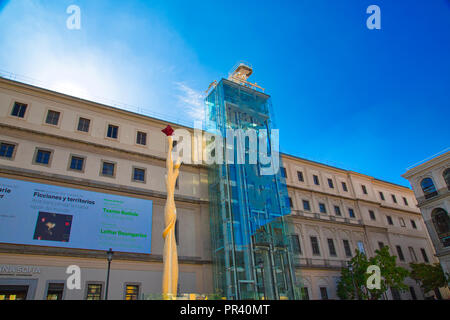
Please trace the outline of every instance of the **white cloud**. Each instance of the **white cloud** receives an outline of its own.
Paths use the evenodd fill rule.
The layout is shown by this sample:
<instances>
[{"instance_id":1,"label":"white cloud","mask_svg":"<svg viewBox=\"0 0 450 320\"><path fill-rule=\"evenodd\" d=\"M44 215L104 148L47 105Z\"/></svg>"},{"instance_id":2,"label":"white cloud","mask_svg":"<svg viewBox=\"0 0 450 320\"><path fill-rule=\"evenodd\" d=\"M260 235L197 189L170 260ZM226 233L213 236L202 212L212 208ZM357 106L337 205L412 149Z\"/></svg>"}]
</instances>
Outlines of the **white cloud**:
<instances>
[{"instance_id":1,"label":"white cloud","mask_svg":"<svg viewBox=\"0 0 450 320\"><path fill-rule=\"evenodd\" d=\"M191 119L195 121L204 121L205 113L204 101L205 95L200 91L194 89L189 86L185 83L181 82L175 82L176 87L181 94L177 95L180 111L185 111L187 115Z\"/></svg>"}]
</instances>

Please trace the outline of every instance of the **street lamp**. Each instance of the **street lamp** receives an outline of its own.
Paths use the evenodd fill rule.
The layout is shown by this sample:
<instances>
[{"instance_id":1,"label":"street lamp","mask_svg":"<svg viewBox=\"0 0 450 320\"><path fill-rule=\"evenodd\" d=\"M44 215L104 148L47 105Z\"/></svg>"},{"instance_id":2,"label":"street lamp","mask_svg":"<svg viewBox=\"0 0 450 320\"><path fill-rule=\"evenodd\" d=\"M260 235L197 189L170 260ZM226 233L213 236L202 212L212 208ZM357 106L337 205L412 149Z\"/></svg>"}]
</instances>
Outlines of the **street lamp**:
<instances>
[{"instance_id":1,"label":"street lamp","mask_svg":"<svg viewBox=\"0 0 450 320\"><path fill-rule=\"evenodd\" d=\"M106 285L105 296L105 300L108 300L108 294L109 282L110 268L111 262L113 258L114 253L111 248L106 252L107 256L108 265L107 274Z\"/></svg>"},{"instance_id":2,"label":"street lamp","mask_svg":"<svg viewBox=\"0 0 450 320\"><path fill-rule=\"evenodd\" d=\"M349 262L348 260L348 268L351 274L352 280L353 285L356 299L359 300L359 296L358 293L354 279L353 271L353 267L350 260Z\"/></svg>"}]
</instances>

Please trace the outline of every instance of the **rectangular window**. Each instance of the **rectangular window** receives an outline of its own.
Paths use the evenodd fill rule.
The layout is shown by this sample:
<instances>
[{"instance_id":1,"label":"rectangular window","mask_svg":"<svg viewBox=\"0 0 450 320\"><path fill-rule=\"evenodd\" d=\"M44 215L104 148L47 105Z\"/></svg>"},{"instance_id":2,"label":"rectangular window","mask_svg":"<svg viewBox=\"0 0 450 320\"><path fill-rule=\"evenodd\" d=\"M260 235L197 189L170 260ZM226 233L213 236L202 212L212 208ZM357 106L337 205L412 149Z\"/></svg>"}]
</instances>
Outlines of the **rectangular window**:
<instances>
[{"instance_id":1,"label":"rectangular window","mask_svg":"<svg viewBox=\"0 0 450 320\"><path fill-rule=\"evenodd\" d=\"M110 162L103 162L102 169L102 175L105 176L114 177L115 171L115 164Z\"/></svg>"},{"instance_id":2,"label":"rectangular window","mask_svg":"<svg viewBox=\"0 0 450 320\"><path fill-rule=\"evenodd\" d=\"M147 135L147 133L138 131L137 133L136 140L136 144L145 145L146 145Z\"/></svg>"},{"instance_id":3,"label":"rectangular window","mask_svg":"<svg viewBox=\"0 0 450 320\"><path fill-rule=\"evenodd\" d=\"M175 187L176 190L179 190L179 175L176 180Z\"/></svg>"},{"instance_id":4,"label":"rectangular window","mask_svg":"<svg viewBox=\"0 0 450 320\"><path fill-rule=\"evenodd\" d=\"M417 229L417 226L414 220L410 220L411 222L412 228Z\"/></svg>"},{"instance_id":5,"label":"rectangular window","mask_svg":"<svg viewBox=\"0 0 450 320\"><path fill-rule=\"evenodd\" d=\"M332 179L328 178L327 182L328 181L329 188L334 188L334 185Z\"/></svg>"},{"instance_id":6,"label":"rectangular window","mask_svg":"<svg viewBox=\"0 0 450 320\"><path fill-rule=\"evenodd\" d=\"M47 114L46 120L46 124L57 125L58 125L59 120L60 116L60 112L55 111L51 110L49 110Z\"/></svg>"},{"instance_id":7,"label":"rectangular window","mask_svg":"<svg viewBox=\"0 0 450 320\"><path fill-rule=\"evenodd\" d=\"M406 197L403 197L404 204L407 206L408 206L408 202Z\"/></svg>"},{"instance_id":8,"label":"rectangular window","mask_svg":"<svg viewBox=\"0 0 450 320\"><path fill-rule=\"evenodd\" d=\"M302 296L303 300L310 300L309 296L308 287L303 287L302 290Z\"/></svg>"},{"instance_id":9,"label":"rectangular window","mask_svg":"<svg viewBox=\"0 0 450 320\"><path fill-rule=\"evenodd\" d=\"M348 209L349 215L350 218L355 218L354 210L351 208Z\"/></svg>"},{"instance_id":10,"label":"rectangular window","mask_svg":"<svg viewBox=\"0 0 450 320\"><path fill-rule=\"evenodd\" d=\"M376 219L375 214L373 210L369 210L370 219L375 221Z\"/></svg>"},{"instance_id":11,"label":"rectangular window","mask_svg":"<svg viewBox=\"0 0 450 320\"><path fill-rule=\"evenodd\" d=\"M134 181L145 182L145 175L146 171L145 169L137 168L133 168L133 179Z\"/></svg>"},{"instance_id":12,"label":"rectangular window","mask_svg":"<svg viewBox=\"0 0 450 320\"><path fill-rule=\"evenodd\" d=\"M118 126L112 125L108 125L107 137L115 139L117 139L118 135Z\"/></svg>"},{"instance_id":13,"label":"rectangular window","mask_svg":"<svg viewBox=\"0 0 450 320\"><path fill-rule=\"evenodd\" d=\"M320 213L327 213L326 207L324 203L319 203L319 207Z\"/></svg>"},{"instance_id":14,"label":"rectangular window","mask_svg":"<svg viewBox=\"0 0 450 320\"><path fill-rule=\"evenodd\" d=\"M77 130L83 132L89 132L90 122L90 120L85 118L80 117L79 120Z\"/></svg>"},{"instance_id":15,"label":"rectangular window","mask_svg":"<svg viewBox=\"0 0 450 320\"><path fill-rule=\"evenodd\" d=\"M358 241L357 244L359 252L360 252L364 254L365 254L365 250L364 245L362 241Z\"/></svg>"},{"instance_id":16,"label":"rectangular window","mask_svg":"<svg viewBox=\"0 0 450 320\"><path fill-rule=\"evenodd\" d=\"M64 283L49 283L48 286L46 298L46 300L62 300L64 291Z\"/></svg>"},{"instance_id":17,"label":"rectangular window","mask_svg":"<svg viewBox=\"0 0 450 320\"><path fill-rule=\"evenodd\" d=\"M410 286L409 289L411 296L412 300L417 300L417 297L415 292L414 287Z\"/></svg>"},{"instance_id":18,"label":"rectangular window","mask_svg":"<svg viewBox=\"0 0 450 320\"><path fill-rule=\"evenodd\" d=\"M319 244L317 237L313 236L310 237L310 238L312 250L313 255L320 255L320 251Z\"/></svg>"},{"instance_id":19,"label":"rectangular window","mask_svg":"<svg viewBox=\"0 0 450 320\"><path fill-rule=\"evenodd\" d=\"M307 200L303 200L303 207L305 211L311 211L310 202Z\"/></svg>"},{"instance_id":20,"label":"rectangular window","mask_svg":"<svg viewBox=\"0 0 450 320\"><path fill-rule=\"evenodd\" d=\"M330 256L336 256L337 254L336 255L336 250L335 248L333 239L329 238L330 239L327 239L329 250Z\"/></svg>"},{"instance_id":21,"label":"rectangular window","mask_svg":"<svg viewBox=\"0 0 450 320\"><path fill-rule=\"evenodd\" d=\"M418 260L413 247L408 247L410 254L412 263L413 262L417 262Z\"/></svg>"},{"instance_id":22,"label":"rectangular window","mask_svg":"<svg viewBox=\"0 0 450 320\"><path fill-rule=\"evenodd\" d=\"M78 171L83 171L84 165L84 158L76 156L72 156L71 159L70 165L70 169Z\"/></svg>"},{"instance_id":23,"label":"rectangular window","mask_svg":"<svg viewBox=\"0 0 450 320\"><path fill-rule=\"evenodd\" d=\"M379 192L380 198L383 202L385 199L383 192L379 191L381 192Z\"/></svg>"},{"instance_id":24,"label":"rectangular window","mask_svg":"<svg viewBox=\"0 0 450 320\"><path fill-rule=\"evenodd\" d=\"M342 187L344 192L347 192L348 191L347 184L344 182L342 182Z\"/></svg>"},{"instance_id":25,"label":"rectangular window","mask_svg":"<svg viewBox=\"0 0 450 320\"><path fill-rule=\"evenodd\" d=\"M380 250L384 247L384 243L382 242L378 242L378 245Z\"/></svg>"},{"instance_id":26,"label":"rectangular window","mask_svg":"<svg viewBox=\"0 0 450 320\"><path fill-rule=\"evenodd\" d=\"M51 152L49 151L38 149L36 154L35 163L47 165L49 164L51 155Z\"/></svg>"},{"instance_id":27,"label":"rectangular window","mask_svg":"<svg viewBox=\"0 0 450 320\"><path fill-rule=\"evenodd\" d=\"M14 116L21 118L24 118L27 107L27 104L19 103L20 102L15 102L13 107L12 110L11 115Z\"/></svg>"},{"instance_id":28,"label":"rectangular window","mask_svg":"<svg viewBox=\"0 0 450 320\"><path fill-rule=\"evenodd\" d=\"M393 225L393 221L391 216L386 216L387 220L389 225Z\"/></svg>"},{"instance_id":29,"label":"rectangular window","mask_svg":"<svg viewBox=\"0 0 450 320\"><path fill-rule=\"evenodd\" d=\"M298 179L301 183L302 182L304 181L303 173L301 171L297 171Z\"/></svg>"},{"instance_id":30,"label":"rectangular window","mask_svg":"<svg viewBox=\"0 0 450 320\"><path fill-rule=\"evenodd\" d=\"M318 176L317 175L313 175L313 180L315 185L320 185Z\"/></svg>"},{"instance_id":31,"label":"rectangular window","mask_svg":"<svg viewBox=\"0 0 450 320\"><path fill-rule=\"evenodd\" d=\"M14 153L15 145L6 143L0 143L0 157L6 158L8 159L12 159Z\"/></svg>"},{"instance_id":32,"label":"rectangular window","mask_svg":"<svg viewBox=\"0 0 450 320\"><path fill-rule=\"evenodd\" d=\"M367 191L366 186L365 185L361 185L363 193L364 194L368 194Z\"/></svg>"},{"instance_id":33,"label":"rectangular window","mask_svg":"<svg viewBox=\"0 0 450 320\"><path fill-rule=\"evenodd\" d=\"M102 284L88 284L87 289L86 301L87 300L101 300L102 298Z\"/></svg>"},{"instance_id":34,"label":"rectangular window","mask_svg":"<svg viewBox=\"0 0 450 320\"><path fill-rule=\"evenodd\" d=\"M397 203L397 200L395 195L394 194L390 195L392 196L392 199L394 203Z\"/></svg>"},{"instance_id":35,"label":"rectangular window","mask_svg":"<svg viewBox=\"0 0 450 320\"><path fill-rule=\"evenodd\" d=\"M401 296L399 290L395 288L391 288L391 292L392 294L393 300L401 300Z\"/></svg>"},{"instance_id":36,"label":"rectangular window","mask_svg":"<svg viewBox=\"0 0 450 320\"><path fill-rule=\"evenodd\" d=\"M428 263L429 261L429 260L427 256L426 252L424 248L421 248L421 251L424 262Z\"/></svg>"},{"instance_id":37,"label":"rectangular window","mask_svg":"<svg viewBox=\"0 0 450 320\"><path fill-rule=\"evenodd\" d=\"M126 285L125 292L125 300L138 300L139 292L139 285Z\"/></svg>"},{"instance_id":38,"label":"rectangular window","mask_svg":"<svg viewBox=\"0 0 450 320\"><path fill-rule=\"evenodd\" d=\"M322 301L323 300L328 300L328 296L327 289L326 287L320 287L320 292Z\"/></svg>"},{"instance_id":39,"label":"rectangular window","mask_svg":"<svg viewBox=\"0 0 450 320\"><path fill-rule=\"evenodd\" d=\"M298 235L296 234L292 234L291 237L292 244L294 253L297 254L302 254L301 249L300 240Z\"/></svg>"},{"instance_id":40,"label":"rectangular window","mask_svg":"<svg viewBox=\"0 0 450 320\"><path fill-rule=\"evenodd\" d=\"M398 245L397 244L396 248L398 256L400 260L400 261L404 261L405 260L404 257L401 247Z\"/></svg>"},{"instance_id":41,"label":"rectangular window","mask_svg":"<svg viewBox=\"0 0 450 320\"><path fill-rule=\"evenodd\" d=\"M351 257L352 255L352 254L349 241L344 239L343 241L344 249L345 253L347 257Z\"/></svg>"},{"instance_id":42,"label":"rectangular window","mask_svg":"<svg viewBox=\"0 0 450 320\"><path fill-rule=\"evenodd\" d=\"M339 206L334 206L334 208L336 216L341 216L341 211Z\"/></svg>"},{"instance_id":43,"label":"rectangular window","mask_svg":"<svg viewBox=\"0 0 450 320\"><path fill-rule=\"evenodd\" d=\"M406 227L406 226L405 222L403 218L399 218L400 226L405 227Z\"/></svg>"},{"instance_id":44,"label":"rectangular window","mask_svg":"<svg viewBox=\"0 0 450 320\"><path fill-rule=\"evenodd\" d=\"M286 178L287 177L286 168L282 167L280 167L281 172L281 176L284 178Z\"/></svg>"}]
</instances>

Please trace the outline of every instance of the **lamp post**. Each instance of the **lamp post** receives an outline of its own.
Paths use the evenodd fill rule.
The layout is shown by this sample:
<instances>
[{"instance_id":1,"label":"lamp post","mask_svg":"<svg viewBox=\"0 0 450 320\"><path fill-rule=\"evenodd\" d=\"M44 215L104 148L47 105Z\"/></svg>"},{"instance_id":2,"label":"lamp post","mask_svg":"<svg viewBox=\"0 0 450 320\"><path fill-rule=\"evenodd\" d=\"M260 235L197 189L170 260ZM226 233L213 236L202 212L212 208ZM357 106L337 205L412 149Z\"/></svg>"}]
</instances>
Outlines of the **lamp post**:
<instances>
[{"instance_id":1,"label":"lamp post","mask_svg":"<svg viewBox=\"0 0 450 320\"><path fill-rule=\"evenodd\" d=\"M258 264L260 269L262 279L262 283L263 295L265 301L266 299L265 282L264 273L264 267L263 260L259 260Z\"/></svg>"},{"instance_id":2,"label":"lamp post","mask_svg":"<svg viewBox=\"0 0 450 320\"><path fill-rule=\"evenodd\" d=\"M107 256L108 265L107 274L106 285L105 296L105 300L108 300L108 296L109 282L110 268L111 262L113 258L114 253L111 248L106 252Z\"/></svg>"},{"instance_id":3,"label":"lamp post","mask_svg":"<svg viewBox=\"0 0 450 320\"><path fill-rule=\"evenodd\" d=\"M353 271L353 267L350 260L349 262L348 260L348 267L351 274L352 280L353 285L356 299L359 300L359 297L356 285L354 279Z\"/></svg>"}]
</instances>

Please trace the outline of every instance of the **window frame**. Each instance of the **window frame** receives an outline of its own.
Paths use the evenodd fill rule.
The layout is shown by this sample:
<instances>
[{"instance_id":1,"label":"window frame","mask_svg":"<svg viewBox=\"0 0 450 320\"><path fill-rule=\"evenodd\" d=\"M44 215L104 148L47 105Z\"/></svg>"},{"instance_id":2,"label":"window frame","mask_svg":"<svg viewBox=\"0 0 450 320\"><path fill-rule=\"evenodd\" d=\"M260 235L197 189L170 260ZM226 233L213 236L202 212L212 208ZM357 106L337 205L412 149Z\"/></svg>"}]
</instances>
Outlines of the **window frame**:
<instances>
[{"instance_id":1,"label":"window frame","mask_svg":"<svg viewBox=\"0 0 450 320\"><path fill-rule=\"evenodd\" d=\"M319 240L317 236L310 236L310 241L312 253L313 256L321 256L320 248L320 244ZM316 248L314 245L315 244L318 246ZM315 239L315 243L314 243L313 239ZM315 252L315 249L317 249L317 252Z\"/></svg>"},{"instance_id":2,"label":"window frame","mask_svg":"<svg viewBox=\"0 0 450 320\"><path fill-rule=\"evenodd\" d=\"M81 116L78 116L78 122L77 120L75 131L79 133L86 134L90 134L93 120L87 117L83 116L79 115ZM88 129L87 131L79 130L80 124L80 123L82 119L84 120L88 120L89 122Z\"/></svg>"},{"instance_id":3,"label":"window frame","mask_svg":"<svg viewBox=\"0 0 450 320\"><path fill-rule=\"evenodd\" d=\"M54 150L50 149L43 147L45 148L40 147L36 147L35 150L32 162L33 165L38 165L46 167L51 167L52 160L54 152ZM38 162L37 161L36 162L39 151L48 152L50 153L49 159L47 164Z\"/></svg>"},{"instance_id":4,"label":"window frame","mask_svg":"<svg viewBox=\"0 0 450 320\"><path fill-rule=\"evenodd\" d=\"M300 182L304 182L304 176L302 171L297 170L297 175L299 183Z\"/></svg>"},{"instance_id":5,"label":"window frame","mask_svg":"<svg viewBox=\"0 0 450 320\"><path fill-rule=\"evenodd\" d=\"M69 156L69 160L67 170L69 171L73 171L79 173L83 173L85 172L86 162L87 157L85 156L80 155L76 154L70 154ZM82 168L81 170L73 169L71 166L73 157L74 157L78 158L83 159L83 163Z\"/></svg>"},{"instance_id":6,"label":"window frame","mask_svg":"<svg viewBox=\"0 0 450 320\"><path fill-rule=\"evenodd\" d=\"M10 105L8 116L13 118L16 119L27 120L28 115L30 107L31 107L31 103L27 103L16 100L13 99ZM16 103L27 106L25 107L24 116L22 117L18 116L18 115L16 116L12 114Z\"/></svg>"},{"instance_id":7,"label":"window frame","mask_svg":"<svg viewBox=\"0 0 450 320\"><path fill-rule=\"evenodd\" d=\"M146 184L147 180L147 169L143 167L136 166L132 166L132 170L131 181L133 182ZM135 177L135 170L143 170L144 172L144 180L136 180Z\"/></svg>"},{"instance_id":8,"label":"window frame","mask_svg":"<svg viewBox=\"0 0 450 320\"><path fill-rule=\"evenodd\" d=\"M303 211L306 211L311 212L311 205L309 200L302 199L303 209ZM307 203L308 209L305 208L305 203Z\"/></svg>"},{"instance_id":9,"label":"window frame","mask_svg":"<svg viewBox=\"0 0 450 320\"><path fill-rule=\"evenodd\" d=\"M135 137L136 137L135 141L135 145L142 147L146 147L148 144L148 137L149 135L147 131L138 129L136 131ZM138 140L139 134L145 134L145 144L139 143L138 144Z\"/></svg>"},{"instance_id":10,"label":"window frame","mask_svg":"<svg viewBox=\"0 0 450 320\"><path fill-rule=\"evenodd\" d=\"M85 283L85 287L84 300L88 300L89 289L89 285L99 285L101 286L100 297L101 298L97 300L104 300L105 290L105 285L103 281L86 281ZM94 299L91 300L95 301Z\"/></svg>"},{"instance_id":11,"label":"window frame","mask_svg":"<svg viewBox=\"0 0 450 320\"><path fill-rule=\"evenodd\" d=\"M56 284L63 285L62 295L60 300L65 300L66 289L66 282L62 280L47 280L45 286L45 288L43 300L48 300L48 292L51 284Z\"/></svg>"},{"instance_id":12,"label":"window frame","mask_svg":"<svg viewBox=\"0 0 450 320\"><path fill-rule=\"evenodd\" d=\"M111 123L107 123L106 128L105 138L114 141L119 141L119 134L120 126L117 124ZM117 135L114 139L114 137L109 137L108 135L110 126L111 127L116 127L117 129Z\"/></svg>"},{"instance_id":13,"label":"window frame","mask_svg":"<svg viewBox=\"0 0 450 320\"><path fill-rule=\"evenodd\" d=\"M107 160L102 159L101 162L99 175L103 177L114 178L116 177L117 169L117 163L115 161ZM114 168L112 177L111 175L107 175L103 173L103 168L105 163L108 163L113 164Z\"/></svg>"},{"instance_id":14,"label":"window frame","mask_svg":"<svg viewBox=\"0 0 450 320\"><path fill-rule=\"evenodd\" d=\"M4 140L0 140L0 146L1 148L1 144L12 145L14 148L11 157L1 156L0 155L0 159L5 160L14 161L16 154L18 146L18 143Z\"/></svg>"},{"instance_id":15,"label":"window frame","mask_svg":"<svg viewBox=\"0 0 450 320\"><path fill-rule=\"evenodd\" d=\"M123 300L127 301L131 301L126 299L127 295L127 287L130 286L134 286L138 288L137 295L137 299L135 300L140 300L140 298L142 283L140 282L124 282ZM132 298L131 300L133 300Z\"/></svg>"},{"instance_id":16,"label":"window frame","mask_svg":"<svg viewBox=\"0 0 450 320\"><path fill-rule=\"evenodd\" d=\"M46 111L43 124L47 126L55 127L59 128L60 126L61 121L62 117L62 111L57 110L53 108L47 108ZM57 122L56 124L47 122L48 119L51 112L59 114L58 115Z\"/></svg>"}]
</instances>

